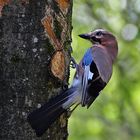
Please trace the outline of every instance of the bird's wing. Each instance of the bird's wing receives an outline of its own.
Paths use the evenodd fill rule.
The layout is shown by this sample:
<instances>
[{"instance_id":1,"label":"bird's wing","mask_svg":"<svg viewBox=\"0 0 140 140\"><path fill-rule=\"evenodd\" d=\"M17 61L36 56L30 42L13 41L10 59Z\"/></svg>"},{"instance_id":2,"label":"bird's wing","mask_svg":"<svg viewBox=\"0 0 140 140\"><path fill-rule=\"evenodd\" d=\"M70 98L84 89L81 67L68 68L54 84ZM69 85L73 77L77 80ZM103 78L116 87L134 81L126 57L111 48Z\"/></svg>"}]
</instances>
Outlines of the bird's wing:
<instances>
[{"instance_id":1,"label":"bird's wing","mask_svg":"<svg viewBox=\"0 0 140 140\"><path fill-rule=\"evenodd\" d=\"M84 106L87 104L88 92L87 94L88 81L92 79L93 75L93 74L90 70L90 66L93 60L92 53L91 49L88 49L82 60L83 70L84 68L82 76L81 89L81 96L82 94L81 101L81 105Z\"/></svg>"},{"instance_id":2,"label":"bird's wing","mask_svg":"<svg viewBox=\"0 0 140 140\"><path fill-rule=\"evenodd\" d=\"M95 47L90 48L90 53L88 53L88 55L85 55L86 57L85 56L83 60L84 64L84 71L82 79L82 87L81 85L82 91L81 105L83 106L87 105L88 108L91 104L96 98L99 94L100 91L108 82L109 81L112 74L112 63L111 59L108 54L106 50L104 48L100 47L99 47L93 46ZM94 92L94 94L91 98L87 91L87 87L89 87L89 79L91 79L94 87L94 91L92 91L92 95ZM91 66L93 61L93 63L95 63L97 70ZM99 77L100 79L101 77L101 83L99 83L100 86L98 87ZM98 72L99 76L97 77L96 76L97 76L96 72ZM90 67L94 69L92 69L90 71ZM94 80L96 79L97 78L97 79L95 83ZM93 78L95 77L95 79L92 79L93 76ZM91 58L90 56L91 56L93 57ZM89 55L90 54L91 52L91 55ZM94 73L94 77L93 75Z\"/></svg>"},{"instance_id":3,"label":"bird's wing","mask_svg":"<svg viewBox=\"0 0 140 140\"><path fill-rule=\"evenodd\" d=\"M94 63L95 63L98 70L100 76L102 80L106 83L108 83L109 79L110 80L112 73L112 65L113 67L112 61L107 51L102 47L93 47L92 51L93 55Z\"/></svg>"},{"instance_id":4,"label":"bird's wing","mask_svg":"<svg viewBox=\"0 0 140 140\"><path fill-rule=\"evenodd\" d=\"M87 95L87 90L88 80L88 76L90 68L89 66L85 66L85 67L82 79L82 84L81 88L82 96L81 101L81 105L84 106L86 105Z\"/></svg>"}]
</instances>

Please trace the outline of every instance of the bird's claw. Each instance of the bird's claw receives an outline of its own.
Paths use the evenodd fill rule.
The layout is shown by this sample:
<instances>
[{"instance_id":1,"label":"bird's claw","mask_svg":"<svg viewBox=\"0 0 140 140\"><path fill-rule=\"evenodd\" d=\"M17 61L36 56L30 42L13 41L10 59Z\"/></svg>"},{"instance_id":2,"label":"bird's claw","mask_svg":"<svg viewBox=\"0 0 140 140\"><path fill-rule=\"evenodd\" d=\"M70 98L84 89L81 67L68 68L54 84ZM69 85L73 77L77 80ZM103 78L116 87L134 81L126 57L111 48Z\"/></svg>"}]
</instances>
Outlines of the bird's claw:
<instances>
[{"instance_id":1,"label":"bird's claw","mask_svg":"<svg viewBox=\"0 0 140 140\"><path fill-rule=\"evenodd\" d=\"M73 69L77 68L77 64L74 58L72 57L71 56L70 63L71 68L75 68Z\"/></svg>"}]
</instances>

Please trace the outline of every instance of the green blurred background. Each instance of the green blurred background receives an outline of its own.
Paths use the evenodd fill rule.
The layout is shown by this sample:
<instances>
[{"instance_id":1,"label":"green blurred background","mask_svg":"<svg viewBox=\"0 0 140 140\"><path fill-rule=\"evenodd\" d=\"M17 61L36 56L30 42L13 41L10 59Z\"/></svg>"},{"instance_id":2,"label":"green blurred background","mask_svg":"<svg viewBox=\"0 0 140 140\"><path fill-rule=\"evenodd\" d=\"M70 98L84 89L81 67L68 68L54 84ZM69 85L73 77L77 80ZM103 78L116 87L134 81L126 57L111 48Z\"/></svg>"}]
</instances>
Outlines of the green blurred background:
<instances>
[{"instance_id":1,"label":"green blurred background","mask_svg":"<svg viewBox=\"0 0 140 140\"><path fill-rule=\"evenodd\" d=\"M107 86L96 100L89 109L78 107L73 113L69 120L69 140L140 140L140 18L140 0L77 0L73 0L73 45L72 43L73 50L73 55L75 59L79 62L87 48L91 46L91 44L85 40L83 40L76 35L88 32L97 28L103 28L108 30L112 32L117 38L119 46L119 52L118 59L115 64L112 78ZM74 71L71 69L71 75L70 82L72 79Z\"/></svg>"}]
</instances>

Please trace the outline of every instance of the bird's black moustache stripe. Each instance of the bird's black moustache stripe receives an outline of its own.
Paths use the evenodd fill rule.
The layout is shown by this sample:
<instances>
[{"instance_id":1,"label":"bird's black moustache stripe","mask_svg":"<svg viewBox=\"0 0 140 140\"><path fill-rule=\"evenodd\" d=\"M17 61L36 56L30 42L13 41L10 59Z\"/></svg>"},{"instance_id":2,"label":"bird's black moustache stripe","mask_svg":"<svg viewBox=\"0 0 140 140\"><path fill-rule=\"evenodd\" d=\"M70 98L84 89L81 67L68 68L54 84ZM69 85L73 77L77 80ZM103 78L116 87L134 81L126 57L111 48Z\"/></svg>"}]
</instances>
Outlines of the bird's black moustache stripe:
<instances>
[{"instance_id":1,"label":"bird's black moustache stripe","mask_svg":"<svg viewBox=\"0 0 140 140\"><path fill-rule=\"evenodd\" d=\"M101 40L97 38L94 36L90 38L92 39L91 40L95 42L99 42L97 43L101 44Z\"/></svg>"}]
</instances>

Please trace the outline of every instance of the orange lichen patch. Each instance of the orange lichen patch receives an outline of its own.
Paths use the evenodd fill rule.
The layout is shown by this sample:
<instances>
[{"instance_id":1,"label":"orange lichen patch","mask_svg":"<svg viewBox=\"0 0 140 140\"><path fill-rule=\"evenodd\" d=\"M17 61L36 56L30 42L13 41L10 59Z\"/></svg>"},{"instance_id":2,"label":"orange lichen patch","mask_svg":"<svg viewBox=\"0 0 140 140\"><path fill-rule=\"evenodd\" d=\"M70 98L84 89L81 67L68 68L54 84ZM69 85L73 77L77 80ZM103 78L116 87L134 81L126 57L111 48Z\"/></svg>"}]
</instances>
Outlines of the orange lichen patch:
<instances>
[{"instance_id":1,"label":"orange lichen patch","mask_svg":"<svg viewBox=\"0 0 140 140\"><path fill-rule=\"evenodd\" d=\"M69 1L71 0L56 0L56 1L59 5L60 9L64 10L63 11L67 9L69 6Z\"/></svg>"},{"instance_id":2,"label":"orange lichen patch","mask_svg":"<svg viewBox=\"0 0 140 140\"><path fill-rule=\"evenodd\" d=\"M57 77L62 80L64 79L65 67L65 61L64 57L65 59L64 52L62 51L59 51L55 52L55 53L53 57L52 56L51 65L51 70L54 76Z\"/></svg>"},{"instance_id":3,"label":"orange lichen patch","mask_svg":"<svg viewBox=\"0 0 140 140\"><path fill-rule=\"evenodd\" d=\"M2 14L1 12L4 6L8 4L10 1L11 0L0 0L0 16L1 18Z\"/></svg>"},{"instance_id":4,"label":"orange lichen patch","mask_svg":"<svg viewBox=\"0 0 140 140\"><path fill-rule=\"evenodd\" d=\"M11 1L9 0L0 0L0 6L3 6L9 3Z\"/></svg>"},{"instance_id":5,"label":"orange lichen patch","mask_svg":"<svg viewBox=\"0 0 140 140\"><path fill-rule=\"evenodd\" d=\"M53 30L52 23L52 18L53 17L50 16L46 17L42 19L42 23L45 29L45 30L47 33L49 37L53 43L56 50L61 50L62 48L62 46L58 40Z\"/></svg>"}]
</instances>

